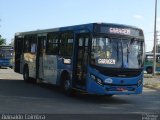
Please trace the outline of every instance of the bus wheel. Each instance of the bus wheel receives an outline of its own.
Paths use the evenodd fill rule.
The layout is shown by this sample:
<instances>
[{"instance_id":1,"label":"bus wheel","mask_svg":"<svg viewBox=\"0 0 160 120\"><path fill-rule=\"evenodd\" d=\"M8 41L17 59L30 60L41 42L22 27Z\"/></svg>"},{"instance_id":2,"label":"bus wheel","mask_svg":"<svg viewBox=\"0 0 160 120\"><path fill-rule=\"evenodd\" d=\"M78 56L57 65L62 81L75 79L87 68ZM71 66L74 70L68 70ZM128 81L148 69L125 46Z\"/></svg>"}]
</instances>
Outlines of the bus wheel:
<instances>
[{"instance_id":1,"label":"bus wheel","mask_svg":"<svg viewBox=\"0 0 160 120\"><path fill-rule=\"evenodd\" d=\"M152 67L148 67L147 66L146 71L148 74L152 74L153 70L153 68Z\"/></svg>"},{"instance_id":2,"label":"bus wheel","mask_svg":"<svg viewBox=\"0 0 160 120\"><path fill-rule=\"evenodd\" d=\"M24 82L29 82L29 72L28 67L25 67L23 73Z\"/></svg>"},{"instance_id":3,"label":"bus wheel","mask_svg":"<svg viewBox=\"0 0 160 120\"><path fill-rule=\"evenodd\" d=\"M63 77L63 90L67 96L73 96L73 91L71 87L71 82L69 78L67 77Z\"/></svg>"}]
</instances>

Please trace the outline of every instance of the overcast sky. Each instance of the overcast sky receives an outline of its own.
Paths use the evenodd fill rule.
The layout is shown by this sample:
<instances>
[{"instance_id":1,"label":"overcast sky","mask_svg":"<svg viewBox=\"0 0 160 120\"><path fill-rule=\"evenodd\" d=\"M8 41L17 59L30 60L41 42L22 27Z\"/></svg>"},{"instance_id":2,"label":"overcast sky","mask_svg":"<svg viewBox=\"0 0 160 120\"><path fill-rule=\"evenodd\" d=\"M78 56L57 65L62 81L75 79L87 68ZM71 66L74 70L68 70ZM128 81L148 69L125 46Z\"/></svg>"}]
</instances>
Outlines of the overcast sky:
<instances>
[{"instance_id":1,"label":"overcast sky","mask_svg":"<svg viewBox=\"0 0 160 120\"><path fill-rule=\"evenodd\" d=\"M2 37L7 39L8 44L14 36L16 32L28 31L32 30L52 28L65 26L96 22L117 23L131 25L139 27L143 29L144 31L146 42L146 51L152 50L153 44L154 18L154 12L155 0L0 0L0 33ZM160 1L158 0L157 21L157 30L160 30ZM159 38L160 40L160 35Z\"/></svg>"}]
</instances>

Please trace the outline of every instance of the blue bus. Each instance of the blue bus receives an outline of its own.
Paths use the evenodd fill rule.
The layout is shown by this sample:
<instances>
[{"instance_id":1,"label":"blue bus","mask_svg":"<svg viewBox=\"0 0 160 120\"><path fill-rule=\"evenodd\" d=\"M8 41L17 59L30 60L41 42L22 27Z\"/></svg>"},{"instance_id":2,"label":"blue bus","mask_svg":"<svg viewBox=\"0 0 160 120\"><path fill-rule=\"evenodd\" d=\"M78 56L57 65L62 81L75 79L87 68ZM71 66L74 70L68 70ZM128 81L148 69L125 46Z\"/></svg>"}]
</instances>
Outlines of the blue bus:
<instances>
[{"instance_id":1,"label":"blue bus","mask_svg":"<svg viewBox=\"0 0 160 120\"><path fill-rule=\"evenodd\" d=\"M143 74L144 52L144 38L143 31L136 27L126 25L106 23L89 23L91 24L86 24L64 27L49 29L15 33L15 72L23 74L24 80L26 82L33 80L29 78L34 78L37 83L43 82L47 82L61 87L67 95L72 95L76 91L81 91L90 94L106 95L107 96L127 94L138 94L142 93L143 83Z\"/></svg>"},{"instance_id":2,"label":"blue bus","mask_svg":"<svg viewBox=\"0 0 160 120\"><path fill-rule=\"evenodd\" d=\"M144 69L148 74L152 74L153 72L153 61L154 57L153 53L145 53L145 58L144 65ZM160 53L156 53L156 66L155 70L156 72L160 72Z\"/></svg>"},{"instance_id":3,"label":"blue bus","mask_svg":"<svg viewBox=\"0 0 160 120\"><path fill-rule=\"evenodd\" d=\"M13 47L12 46L4 45L0 45L0 67L8 67L12 68L13 66Z\"/></svg>"}]
</instances>

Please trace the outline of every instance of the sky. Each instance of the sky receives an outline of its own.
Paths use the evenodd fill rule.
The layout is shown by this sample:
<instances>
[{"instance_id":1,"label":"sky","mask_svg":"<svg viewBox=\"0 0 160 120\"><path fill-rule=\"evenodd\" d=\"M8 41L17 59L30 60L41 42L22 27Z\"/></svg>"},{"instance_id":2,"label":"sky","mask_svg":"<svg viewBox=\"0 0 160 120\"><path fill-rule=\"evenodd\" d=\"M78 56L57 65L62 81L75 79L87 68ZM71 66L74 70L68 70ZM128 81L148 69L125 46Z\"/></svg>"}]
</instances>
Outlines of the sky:
<instances>
[{"instance_id":1,"label":"sky","mask_svg":"<svg viewBox=\"0 0 160 120\"><path fill-rule=\"evenodd\" d=\"M89 23L95 22L116 23L130 25L138 27L143 29L145 37L146 51L151 51L153 47L153 38L154 26L155 4L155 0L0 0L0 33L4 39L5 37L9 44L13 38L15 33L40 29L44 29L60 27L74 25ZM158 30L160 35L160 0L156 0L158 1L157 6L157 32ZM160 41L160 36L159 37L159 43Z\"/></svg>"}]
</instances>

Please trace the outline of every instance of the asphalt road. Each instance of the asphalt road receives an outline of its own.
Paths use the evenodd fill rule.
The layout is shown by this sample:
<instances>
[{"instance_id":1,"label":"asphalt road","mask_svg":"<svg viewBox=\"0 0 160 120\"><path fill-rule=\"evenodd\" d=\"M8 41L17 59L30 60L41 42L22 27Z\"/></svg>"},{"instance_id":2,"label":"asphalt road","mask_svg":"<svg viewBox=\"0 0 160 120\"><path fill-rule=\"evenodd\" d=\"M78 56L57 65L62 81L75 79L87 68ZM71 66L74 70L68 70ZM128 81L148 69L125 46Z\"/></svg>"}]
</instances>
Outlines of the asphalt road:
<instances>
[{"instance_id":1,"label":"asphalt road","mask_svg":"<svg viewBox=\"0 0 160 120\"><path fill-rule=\"evenodd\" d=\"M12 113L16 114L20 113L27 114L31 113L38 114L38 113L45 114L95 114L128 114L126 115L133 114L142 114L154 113L159 114L160 112L160 91L155 90L146 88L144 88L143 94L139 95L122 95L118 96L116 95L110 98L100 96L82 95L80 94L75 97L69 97L65 96L62 92L60 92L58 88L54 86L46 84L39 84L39 85L32 83L25 83L22 79L22 75L20 75L16 73L14 73L12 69L0 69L0 113Z\"/></svg>"}]
</instances>

